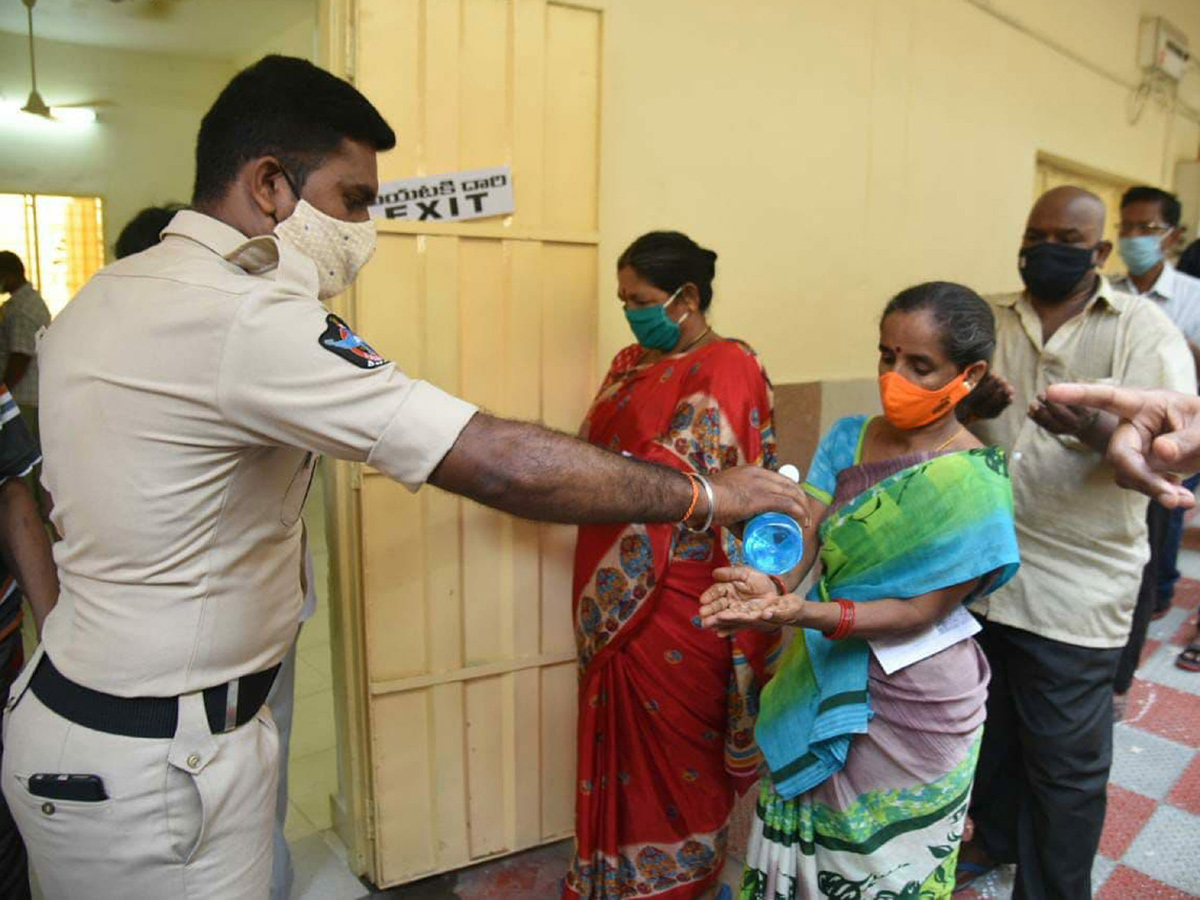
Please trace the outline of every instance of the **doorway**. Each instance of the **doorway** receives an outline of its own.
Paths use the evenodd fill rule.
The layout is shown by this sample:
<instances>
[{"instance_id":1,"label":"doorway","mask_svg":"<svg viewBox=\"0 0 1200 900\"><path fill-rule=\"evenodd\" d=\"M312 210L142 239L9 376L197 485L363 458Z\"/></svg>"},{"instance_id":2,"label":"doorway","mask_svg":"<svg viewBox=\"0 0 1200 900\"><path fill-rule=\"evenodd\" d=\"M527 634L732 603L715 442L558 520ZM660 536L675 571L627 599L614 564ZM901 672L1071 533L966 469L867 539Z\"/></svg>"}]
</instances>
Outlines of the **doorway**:
<instances>
[{"instance_id":1,"label":"doorway","mask_svg":"<svg viewBox=\"0 0 1200 900\"><path fill-rule=\"evenodd\" d=\"M335 675L342 767L336 826L360 871L382 888L566 837L573 827L576 672L570 593L574 529L524 523L429 488L413 496L369 467L339 463L330 467L330 532ZM360 0L334 5L324 42L397 131L400 146L380 159L381 180L511 165L517 212L502 218L450 223L380 221L378 251L342 307L358 331L409 373L465 397L490 411L576 432L595 388L599 144L602 11L583 5L531 0Z\"/></svg>"}]
</instances>

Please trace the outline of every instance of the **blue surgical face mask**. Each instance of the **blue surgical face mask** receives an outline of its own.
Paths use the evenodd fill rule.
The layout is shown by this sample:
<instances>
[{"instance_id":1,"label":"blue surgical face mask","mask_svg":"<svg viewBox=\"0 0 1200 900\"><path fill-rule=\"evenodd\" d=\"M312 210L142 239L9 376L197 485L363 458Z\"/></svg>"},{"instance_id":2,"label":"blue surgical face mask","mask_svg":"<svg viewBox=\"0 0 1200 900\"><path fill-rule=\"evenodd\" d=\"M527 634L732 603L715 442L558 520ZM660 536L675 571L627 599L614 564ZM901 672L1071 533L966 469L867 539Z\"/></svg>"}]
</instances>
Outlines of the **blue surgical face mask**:
<instances>
[{"instance_id":1,"label":"blue surgical face mask","mask_svg":"<svg viewBox=\"0 0 1200 900\"><path fill-rule=\"evenodd\" d=\"M664 304L654 306L624 309L625 316L639 344L645 348L666 351L673 349L680 341L680 326L690 313L677 322L667 315L666 309L679 295L683 289L681 285Z\"/></svg>"},{"instance_id":2,"label":"blue surgical face mask","mask_svg":"<svg viewBox=\"0 0 1200 900\"><path fill-rule=\"evenodd\" d=\"M1163 260L1162 238L1154 235L1142 235L1144 236L1124 237L1120 238L1118 243L1120 255L1132 275L1139 276L1153 269L1157 264Z\"/></svg>"}]
</instances>

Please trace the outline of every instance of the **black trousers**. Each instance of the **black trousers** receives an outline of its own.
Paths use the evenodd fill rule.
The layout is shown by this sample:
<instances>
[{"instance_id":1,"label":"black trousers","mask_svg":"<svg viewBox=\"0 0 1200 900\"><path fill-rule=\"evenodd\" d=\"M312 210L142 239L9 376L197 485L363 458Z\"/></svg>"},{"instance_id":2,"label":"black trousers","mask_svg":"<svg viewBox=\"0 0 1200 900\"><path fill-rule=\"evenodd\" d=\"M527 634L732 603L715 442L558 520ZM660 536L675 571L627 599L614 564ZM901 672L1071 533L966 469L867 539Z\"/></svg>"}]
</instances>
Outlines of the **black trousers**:
<instances>
[{"instance_id":1,"label":"black trousers","mask_svg":"<svg viewBox=\"0 0 1200 900\"><path fill-rule=\"evenodd\" d=\"M1114 688L1116 693L1123 694L1129 690L1140 660L1152 614L1159 609L1159 575L1162 555L1170 523L1171 511L1151 500L1147 511L1148 537L1151 556L1144 569L1136 603L1130 636L1119 662Z\"/></svg>"},{"instance_id":2,"label":"black trousers","mask_svg":"<svg viewBox=\"0 0 1200 900\"><path fill-rule=\"evenodd\" d=\"M3 796L0 793L0 900L28 900L31 896L25 847ZM20 670L23 663L22 635L19 628L0 642L0 709L7 703L10 687Z\"/></svg>"},{"instance_id":3,"label":"black trousers","mask_svg":"<svg viewBox=\"0 0 1200 900\"><path fill-rule=\"evenodd\" d=\"M1018 864L1013 900L1091 900L1091 866L1097 851L1106 813L1106 790L1112 758L1112 702L1113 680L1121 650L1084 648L1048 639L1019 629L984 621L979 641L992 667L986 722L970 812L983 847L995 861Z\"/></svg>"}]
</instances>

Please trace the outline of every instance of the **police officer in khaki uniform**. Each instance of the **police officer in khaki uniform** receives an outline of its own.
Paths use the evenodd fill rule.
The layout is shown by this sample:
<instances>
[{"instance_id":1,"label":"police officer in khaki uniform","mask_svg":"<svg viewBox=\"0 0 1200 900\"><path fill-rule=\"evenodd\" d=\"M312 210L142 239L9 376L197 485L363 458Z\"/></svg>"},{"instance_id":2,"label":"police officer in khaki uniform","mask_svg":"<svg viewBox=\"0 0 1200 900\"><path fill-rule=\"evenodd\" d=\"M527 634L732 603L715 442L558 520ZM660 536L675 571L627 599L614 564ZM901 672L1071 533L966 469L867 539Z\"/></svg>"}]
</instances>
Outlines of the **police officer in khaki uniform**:
<instances>
[{"instance_id":1,"label":"police officer in khaki uniform","mask_svg":"<svg viewBox=\"0 0 1200 900\"><path fill-rule=\"evenodd\" d=\"M489 416L387 362L319 302L347 287L373 250L374 230L366 212L377 191L376 152L392 148L395 135L371 104L351 86L299 59L268 57L234 77L205 117L199 134L194 209L175 216L159 245L100 271L53 324L41 348L45 481L55 500L61 599L46 623L43 645L14 687L6 722L3 787L48 900L63 898L263 898L268 893L278 736L264 701L281 658L295 638L300 608L300 514L318 453L368 463L415 491L424 482L527 517L575 522L687 520L692 525L735 522L772 508L803 518L800 494L788 480L762 469L740 469L706 479L628 459L542 428Z\"/></svg>"}]
</instances>

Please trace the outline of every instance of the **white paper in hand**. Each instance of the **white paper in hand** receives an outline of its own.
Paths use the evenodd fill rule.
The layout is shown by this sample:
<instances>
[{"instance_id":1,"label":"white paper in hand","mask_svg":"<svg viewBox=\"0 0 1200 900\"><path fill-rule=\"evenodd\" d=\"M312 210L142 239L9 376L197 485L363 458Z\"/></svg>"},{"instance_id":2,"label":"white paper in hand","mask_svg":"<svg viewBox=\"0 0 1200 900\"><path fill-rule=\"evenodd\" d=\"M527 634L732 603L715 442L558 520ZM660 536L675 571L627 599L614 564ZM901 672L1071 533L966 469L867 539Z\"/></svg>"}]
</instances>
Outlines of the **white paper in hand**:
<instances>
[{"instance_id":1,"label":"white paper in hand","mask_svg":"<svg viewBox=\"0 0 1200 900\"><path fill-rule=\"evenodd\" d=\"M941 621L915 636L871 639L869 644L884 672L889 675L916 662L929 657L979 632L982 628L977 619L968 612L964 606L960 605Z\"/></svg>"}]
</instances>

